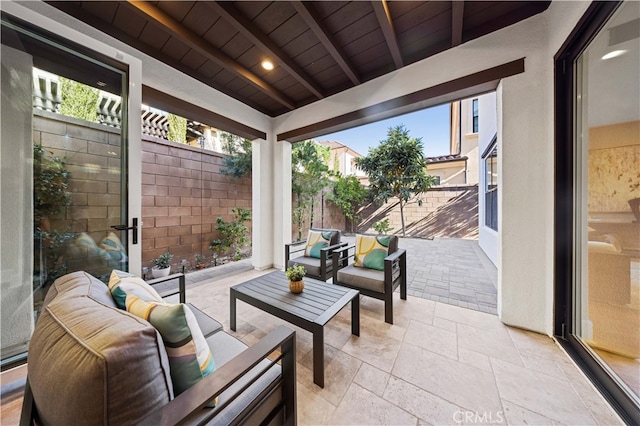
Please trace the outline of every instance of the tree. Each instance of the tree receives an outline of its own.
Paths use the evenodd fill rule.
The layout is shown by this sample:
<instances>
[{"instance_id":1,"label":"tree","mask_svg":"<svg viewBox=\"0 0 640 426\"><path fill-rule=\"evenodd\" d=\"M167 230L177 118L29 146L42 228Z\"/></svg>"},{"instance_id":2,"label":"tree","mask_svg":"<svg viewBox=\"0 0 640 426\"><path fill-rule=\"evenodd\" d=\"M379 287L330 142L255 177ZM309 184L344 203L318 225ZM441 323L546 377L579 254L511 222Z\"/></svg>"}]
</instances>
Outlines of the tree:
<instances>
[{"instance_id":1,"label":"tree","mask_svg":"<svg viewBox=\"0 0 640 426\"><path fill-rule=\"evenodd\" d=\"M353 225L357 218L357 208L363 203L366 198L368 191L356 177L352 175L346 176L338 175L336 182L334 183L333 192L327 196L328 200L338 207L342 212L351 222L352 227L351 232L354 233Z\"/></svg>"},{"instance_id":2,"label":"tree","mask_svg":"<svg viewBox=\"0 0 640 426\"><path fill-rule=\"evenodd\" d=\"M174 114L169 113L167 116L167 121L169 125L167 138L171 141L183 144L186 144L187 124L187 119Z\"/></svg>"},{"instance_id":3,"label":"tree","mask_svg":"<svg viewBox=\"0 0 640 426\"><path fill-rule=\"evenodd\" d=\"M380 142L379 146L375 148L370 148L367 156L356 159L356 165L362 170L368 174L370 183L369 189L375 201L380 202L387 202L389 198L396 196L399 200L401 217L402 235L405 236L404 207L409 200L420 195L435 183L435 178L426 174L426 164L423 154L423 147L421 138L411 138L408 131L402 124L388 129L387 139Z\"/></svg>"},{"instance_id":4,"label":"tree","mask_svg":"<svg viewBox=\"0 0 640 426\"><path fill-rule=\"evenodd\" d=\"M60 76L61 90L61 96L62 100L59 112L64 115L80 119L91 122L98 122L98 110L97 112L99 93L100 90Z\"/></svg>"},{"instance_id":5,"label":"tree","mask_svg":"<svg viewBox=\"0 0 640 426\"><path fill-rule=\"evenodd\" d=\"M252 142L248 139L226 132L220 132L220 136L222 143L222 150L229 155L223 159L225 167L220 171L224 174L237 179L250 175L252 170Z\"/></svg>"},{"instance_id":6,"label":"tree","mask_svg":"<svg viewBox=\"0 0 640 426\"><path fill-rule=\"evenodd\" d=\"M308 140L294 144L292 151L292 192L296 197L296 207L293 212L293 217L298 225L298 239L300 240L302 236L302 225L303 219L310 211L310 224L312 227L314 220L313 210L315 197L324 187L328 185L330 173L328 163L330 156L330 148L321 146L313 141Z\"/></svg>"}]
</instances>

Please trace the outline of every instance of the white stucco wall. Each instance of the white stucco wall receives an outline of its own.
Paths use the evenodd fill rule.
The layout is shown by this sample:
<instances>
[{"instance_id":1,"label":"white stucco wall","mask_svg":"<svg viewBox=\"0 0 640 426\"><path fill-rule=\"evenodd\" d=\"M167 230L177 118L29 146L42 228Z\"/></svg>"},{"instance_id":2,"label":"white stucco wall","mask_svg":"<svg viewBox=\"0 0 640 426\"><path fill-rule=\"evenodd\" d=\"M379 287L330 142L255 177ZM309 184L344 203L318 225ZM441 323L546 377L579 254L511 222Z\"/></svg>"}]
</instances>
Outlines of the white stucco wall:
<instances>
[{"instance_id":1,"label":"white stucco wall","mask_svg":"<svg viewBox=\"0 0 640 426\"><path fill-rule=\"evenodd\" d=\"M499 268L498 253L498 233L489 227L485 226L485 198L484 193L486 186L486 169L484 161L481 157L491 142L497 131L497 113L496 92L479 97L479 111L480 117L479 124L478 147L479 156L477 160L479 177L479 210L478 214L479 224L479 245L492 262Z\"/></svg>"}]
</instances>

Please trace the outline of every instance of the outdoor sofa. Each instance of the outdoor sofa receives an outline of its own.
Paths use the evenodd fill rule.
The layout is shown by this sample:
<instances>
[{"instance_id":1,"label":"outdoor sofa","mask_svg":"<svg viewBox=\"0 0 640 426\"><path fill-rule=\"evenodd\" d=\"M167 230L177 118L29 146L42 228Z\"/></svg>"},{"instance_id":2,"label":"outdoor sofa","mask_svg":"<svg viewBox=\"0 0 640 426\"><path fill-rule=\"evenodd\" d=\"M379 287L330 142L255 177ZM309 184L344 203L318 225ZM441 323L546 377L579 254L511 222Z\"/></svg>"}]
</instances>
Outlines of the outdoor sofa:
<instances>
[{"instance_id":1,"label":"outdoor sofa","mask_svg":"<svg viewBox=\"0 0 640 426\"><path fill-rule=\"evenodd\" d=\"M62 277L55 281L47 295L30 343L28 359L28 372L21 420L21 424L78 424L87 425L207 423L224 424L296 424L295 332L281 325L250 348L224 331L221 326L206 339L217 369L175 397L167 350L159 333L149 322L117 307L107 285L85 272L79 271ZM207 408L215 399L215 408Z\"/></svg>"}]
</instances>

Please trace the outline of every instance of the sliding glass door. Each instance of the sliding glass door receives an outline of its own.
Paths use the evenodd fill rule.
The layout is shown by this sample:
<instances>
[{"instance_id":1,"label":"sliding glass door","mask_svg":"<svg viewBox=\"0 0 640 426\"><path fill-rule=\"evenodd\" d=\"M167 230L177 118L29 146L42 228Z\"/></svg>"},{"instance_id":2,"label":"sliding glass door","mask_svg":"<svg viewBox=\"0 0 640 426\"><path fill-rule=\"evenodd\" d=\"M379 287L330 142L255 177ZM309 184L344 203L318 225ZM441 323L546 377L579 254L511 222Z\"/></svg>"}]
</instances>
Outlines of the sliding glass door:
<instances>
[{"instance_id":1,"label":"sliding glass door","mask_svg":"<svg viewBox=\"0 0 640 426\"><path fill-rule=\"evenodd\" d=\"M127 215L127 67L112 60L3 14L2 19L2 82L1 199L2 361L3 365L24 355L44 297L55 279L66 273L83 270L105 281L113 268L128 270L128 232L121 225L129 223Z\"/></svg>"},{"instance_id":2,"label":"sliding glass door","mask_svg":"<svg viewBox=\"0 0 640 426\"><path fill-rule=\"evenodd\" d=\"M556 61L558 98L557 107L559 130L557 135L556 228L556 260L557 332L626 420L640 417L640 275L640 2L594 4Z\"/></svg>"}]
</instances>

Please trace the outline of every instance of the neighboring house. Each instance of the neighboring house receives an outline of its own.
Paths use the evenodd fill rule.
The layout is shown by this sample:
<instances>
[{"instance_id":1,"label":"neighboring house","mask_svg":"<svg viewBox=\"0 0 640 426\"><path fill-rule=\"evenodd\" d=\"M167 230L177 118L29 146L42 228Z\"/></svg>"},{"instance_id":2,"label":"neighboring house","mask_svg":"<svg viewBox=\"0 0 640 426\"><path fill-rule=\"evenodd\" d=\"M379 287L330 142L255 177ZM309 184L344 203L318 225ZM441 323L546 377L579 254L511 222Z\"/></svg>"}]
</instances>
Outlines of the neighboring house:
<instances>
[{"instance_id":1,"label":"neighboring house","mask_svg":"<svg viewBox=\"0 0 640 426\"><path fill-rule=\"evenodd\" d=\"M355 162L356 158L362 157L362 155L341 143L337 141L320 141L319 144L331 149L329 166L332 170L340 173L344 176L353 175L357 177L363 184L368 184L368 178L366 173L356 167Z\"/></svg>"},{"instance_id":2,"label":"neighboring house","mask_svg":"<svg viewBox=\"0 0 640 426\"><path fill-rule=\"evenodd\" d=\"M495 265L498 266L498 220L497 216L498 190L497 180L498 176L497 115L496 94L494 92L450 103L450 121L451 125L450 154L426 158L428 174L436 177L436 183L440 186L478 185L478 195L479 245Z\"/></svg>"}]
</instances>

